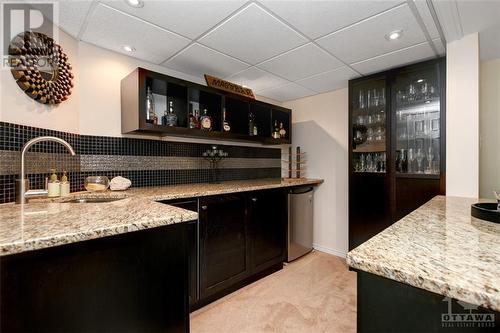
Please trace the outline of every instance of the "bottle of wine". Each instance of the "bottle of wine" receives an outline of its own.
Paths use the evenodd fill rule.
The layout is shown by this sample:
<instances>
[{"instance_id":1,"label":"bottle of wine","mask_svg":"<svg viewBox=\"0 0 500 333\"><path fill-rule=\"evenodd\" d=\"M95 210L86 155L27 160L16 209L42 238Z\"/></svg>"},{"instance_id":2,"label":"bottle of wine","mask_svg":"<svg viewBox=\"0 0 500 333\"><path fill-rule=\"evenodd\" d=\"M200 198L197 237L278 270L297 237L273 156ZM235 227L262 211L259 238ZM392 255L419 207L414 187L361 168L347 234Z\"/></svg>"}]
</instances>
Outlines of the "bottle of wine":
<instances>
[{"instance_id":1,"label":"bottle of wine","mask_svg":"<svg viewBox=\"0 0 500 333\"><path fill-rule=\"evenodd\" d=\"M174 111L173 106L173 102L171 101L169 101L169 108L166 118L165 124L168 126L172 127L177 126L177 122L178 118Z\"/></svg>"},{"instance_id":2,"label":"bottle of wine","mask_svg":"<svg viewBox=\"0 0 500 333\"><path fill-rule=\"evenodd\" d=\"M250 111L248 118L248 134L251 136L255 136L257 131L255 123L255 117L254 113Z\"/></svg>"},{"instance_id":3,"label":"bottle of wine","mask_svg":"<svg viewBox=\"0 0 500 333\"><path fill-rule=\"evenodd\" d=\"M286 131L282 122L280 122L279 125L279 132L280 138L285 138L286 134Z\"/></svg>"},{"instance_id":4,"label":"bottle of wine","mask_svg":"<svg viewBox=\"0 0 500 333\"><path fill-rule=\"evenodd\" d=\"M201 128L202 130L211 131L212 129L212 120L208 113L207 109L205 109L203 110L203 114L200 118L200 122Z\"/></svg>"},{"instance_id":5,"label":"bottle of wine","mask_svg":"<svg viewBox=\"0 0 500 333\"><path fill-rule=\"evenodd\" d=\"M280 137L278 123L276 119L274 122L274 129L272 133L272 138L277 139L281 138Z\"/></svg>"},{"instance_id":6,"label":"bottle of wine","mask_svg":"<svg viewBox=\"0 0 500 333\"><path fill-rule=\"evenodd\" d=\"M223 131L226 132L230 132L231 128L228 121L227 122L226 115L226 110L224 107L223 112Z\"/></svg>"},{"instance_id":7,"label":"bottle of wine","mask_svg":"<svg viewBox=\"0 0 500 333\"><path fill-rule=\"evenodd\" d=\"M404 149L401 149L401 155L402 153L401 162L401 172L406 173L408 172L408 162L407 155Z\"/></svg>"},{"instance_id":8,"label":"bottle of wine","mask_svg":"<svg viewBox=\"0 0 500 333\"><path fill-rule=\"evenodd\" d=\"M198 128L198 119L196 116L197 111L195 109L194 111L191 103L190 106L190 110L188 120L188 126L191 130L192 129Z\"/></svg>"},{"instance_id":9,"label":"bottle of wine","mask_svg":"<svg viewBox=\"0 0 500 333\"><path fill-rule=\"evenodd\" d=\"M155 109L155 104L153 95L151 91L151 89L148 85L147 89L146 100L146 121L147 123L156 124L158 123L158 117L156 116Z\"/></svg>"}]
</instances>

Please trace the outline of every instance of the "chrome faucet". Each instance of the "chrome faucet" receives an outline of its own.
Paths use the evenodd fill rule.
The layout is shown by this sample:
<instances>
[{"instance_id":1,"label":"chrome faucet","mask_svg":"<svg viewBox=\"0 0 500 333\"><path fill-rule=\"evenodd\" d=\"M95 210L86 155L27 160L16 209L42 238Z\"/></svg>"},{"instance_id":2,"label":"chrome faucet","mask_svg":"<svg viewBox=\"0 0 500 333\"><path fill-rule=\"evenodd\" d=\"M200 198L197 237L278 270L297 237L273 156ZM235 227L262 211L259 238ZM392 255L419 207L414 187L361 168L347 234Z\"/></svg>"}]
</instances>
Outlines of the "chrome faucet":
<instances>
[{"instance_id":1,"label":"chrome faucet","mask_svg":"<svg viewBox=\"0 0 500 333\"><path fill-rule=\"evenodd\" d=\"M26 203L30 198L41 197L48 197L48 189L29 189L29 182L25 175L25 155L28 150L35 144L41 142L56 142L61 144L66 147L72 156L76 155L72 147L69 143L64 140L60 138L49 136L41 136L33 139L27 142L23 147L21 153L21 170L20 179L17 180L16 184L18 187L16 190L16 203Z\"/></svg>"},{"instance_id":2,"label":"chrome faucet","mask_svg":"<svg viewBox=\"0 0 500 333\"><path fill-rule=\"evenodd\" d=\"M494 194L497 200L497 210L500 211L500 191L493 191Z\"/></svg>"}]
</instances>

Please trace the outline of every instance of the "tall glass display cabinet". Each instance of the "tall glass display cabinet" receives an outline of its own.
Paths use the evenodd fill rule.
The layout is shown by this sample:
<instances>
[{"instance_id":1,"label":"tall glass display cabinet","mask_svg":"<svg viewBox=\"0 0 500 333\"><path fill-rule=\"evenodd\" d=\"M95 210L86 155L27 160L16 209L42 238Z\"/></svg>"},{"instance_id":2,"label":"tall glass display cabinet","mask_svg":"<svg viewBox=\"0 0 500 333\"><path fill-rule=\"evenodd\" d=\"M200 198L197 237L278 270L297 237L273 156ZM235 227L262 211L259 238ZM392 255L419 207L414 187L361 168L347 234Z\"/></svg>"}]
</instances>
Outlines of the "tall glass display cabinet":
<instances>
[{"instance_id":1,"label":"tall glass display cabinet","mask_svg":"<svg viewBox=\"0 0 500 333\"><path fill-rule=\"evenodd\" d=\"M445 193L445 58L432 60L379 73L349 81L349 250L353 249L435 196Z\"/></svg>"}]
</instances>

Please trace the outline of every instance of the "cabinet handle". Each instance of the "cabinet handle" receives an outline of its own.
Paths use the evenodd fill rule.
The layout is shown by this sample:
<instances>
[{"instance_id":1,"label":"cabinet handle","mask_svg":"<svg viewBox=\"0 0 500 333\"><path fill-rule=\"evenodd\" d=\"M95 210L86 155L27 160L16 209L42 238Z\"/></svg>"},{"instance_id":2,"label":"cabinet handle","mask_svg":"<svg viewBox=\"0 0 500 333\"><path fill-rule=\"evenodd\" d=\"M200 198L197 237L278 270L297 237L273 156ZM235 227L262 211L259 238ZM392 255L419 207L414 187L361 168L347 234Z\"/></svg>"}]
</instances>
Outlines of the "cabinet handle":
<instances>
[{"instance_id":1,"label":"cabinet handle","mask_svg":"<svg viewBox=\"0 0 500 333\"><path fill-rule=\"evenodd\" d=\"M202 210L207 210L208 206L207 205L203 205L201 206Z\"/></svg>"},{"instance_id":2,"label":"cabinet handle","mask_svg":"<svg viewBox=\"0 0 500 333\"><path fill-rule=\"evenodd\" d=\"M257 202L258 199L254 197L255 198L250 199L254 202Z\"/></svg>"}]
</instances>

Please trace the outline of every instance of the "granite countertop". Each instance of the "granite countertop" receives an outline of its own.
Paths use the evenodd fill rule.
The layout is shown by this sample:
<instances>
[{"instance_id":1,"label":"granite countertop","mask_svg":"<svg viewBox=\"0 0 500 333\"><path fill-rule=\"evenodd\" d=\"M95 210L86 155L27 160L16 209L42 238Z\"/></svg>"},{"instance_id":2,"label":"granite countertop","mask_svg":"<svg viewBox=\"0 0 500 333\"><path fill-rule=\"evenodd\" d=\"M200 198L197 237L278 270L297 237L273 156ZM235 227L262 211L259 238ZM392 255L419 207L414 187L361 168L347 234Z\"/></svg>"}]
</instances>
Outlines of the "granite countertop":
<instances>
[{"instance_id":1,"label":"granite countertop","mask_svg":"<svg viewBox=\"0 0 500 333\"><path fill-rule=\"evenodd\" d=\"M285 187L320 184L323 180L316 180L306 179L292 182L269 179L255 180L223 182L219 184L193 184L173 186L165 186L131 189L121 192L82 192L72 193L69 197L53 199L32 200L29 204L21 205L12 203L6 204L0 204L0 256L7 255L93 239L198 219L198 214L195 212L156 202L162 200L193 197ZM102 203L68 203L69 200L84 197L118 197L123 199L117 201Z\"/></svg>"},{"instance_id":2,"label":"granite countertop","mask_svg":"<svg viewBox=\"0 0 500 333\"><path fill-rule=\"evenodd\" d=\"M347 254L347 263L352 268L371 273L423 289L473 304L500 311L500 225L471 217L470 205L482 200L467 198L437 196L402 219Z\"/></svg>"}]
</instances>

